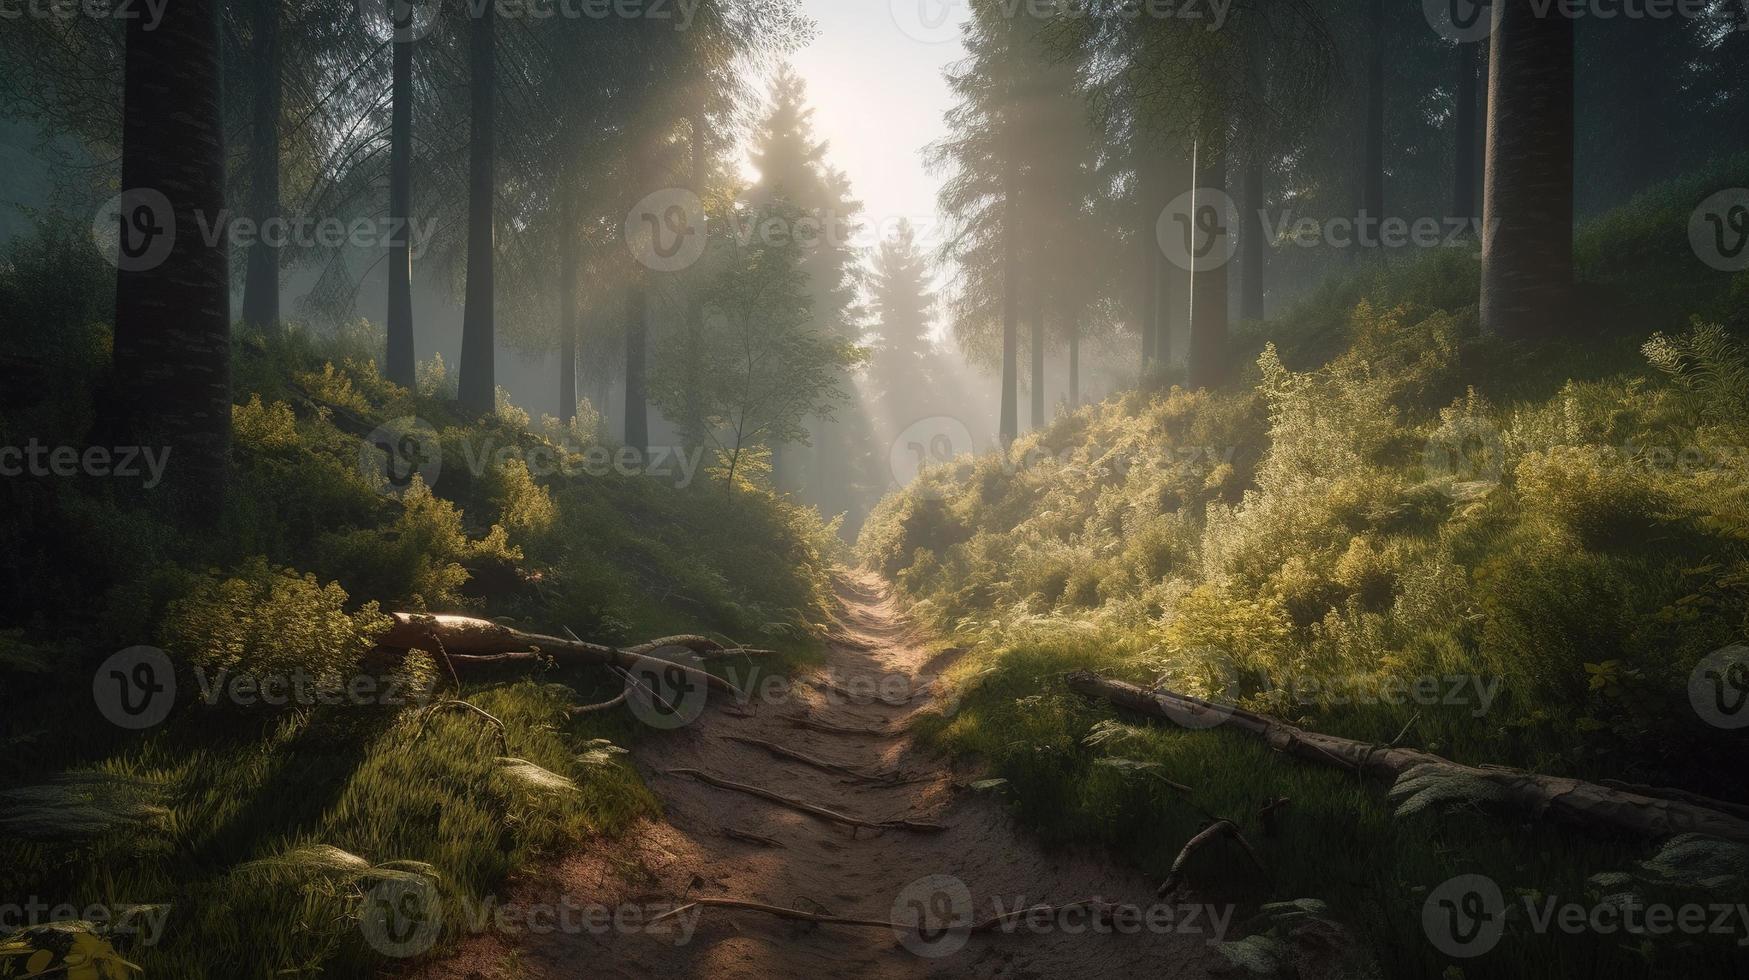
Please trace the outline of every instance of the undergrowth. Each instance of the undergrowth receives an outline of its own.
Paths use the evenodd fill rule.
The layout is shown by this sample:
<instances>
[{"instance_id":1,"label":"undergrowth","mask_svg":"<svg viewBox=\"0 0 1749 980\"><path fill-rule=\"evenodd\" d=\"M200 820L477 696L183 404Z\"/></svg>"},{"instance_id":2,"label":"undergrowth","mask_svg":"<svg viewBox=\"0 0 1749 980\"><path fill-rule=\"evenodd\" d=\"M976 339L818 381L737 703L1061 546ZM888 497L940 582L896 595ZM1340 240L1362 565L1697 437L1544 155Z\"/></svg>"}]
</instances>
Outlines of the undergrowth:
<instances>
[{"instance_id":1,"label":"undergrowth","mask_svg":"<svg viewBox=\"0 0 1749 980\"><path fill-rule=\"evenodd\" d=\"M495 416L473 421L455 413L441 360L422 365L419 390L399 389L376 372L380 333L365 323L328 335L296 328L271 338L239 328L234 364L234 455L225 507L193 534L158 515L174 511L139 480L43 477L1 480L0 548L10 556L0 602L0 888L4 900L79 907L167 906L166 931L152 944L116 937L124 955L154 977L364 976L386 961L357 925L372 886L408 874L432 883L447 906L481 898L545 853L623 829L658 806L617 752L641 730L624 712L571 716L565 708L610 697L621 684L597 671L552 669L470 677L460 691L426 654L389 658L373 648L390 611L455 612L617 645L687 631L784 651L779 668L814 655L828 606L837 535L811 512L756 487L724 488L576 465L607 446L586 403L576 423L531 419L503 399ZM0 417L0 445L83 445L107 383L108 314L91 301L105 277L87 236L50 226L17 246L0 269L0 305L24 314L14 350L59 383L9 400ZM174 668L178 695L168 720L143 732L125 731L108 722L93 698L106 657L139 644L162 649ZM432 480L385 481L377 440L415 418L438 437ZM363 679L370 695L272 705L223 685L234 677L305 675L324 693ZM450 710L425 717L426 702L462 697L503 722L503 737L477 715Z\"/></svg>"},{"instance_id":2,"label":"undergrowth","mask_svg":"<svg viewBox=\"0 0 1749 980\"><path fill-rule=\"evenodd\" d=\"M1321 898L1377 957L1385 975L1628 976L1726 963L1737 939L1534 934L1522 923L1485 959L1456 961L1431 946L1419 913L1427 891L1459 873L1486 873L1503 887L1596 902L1598 876L1652 856L1647 847L1539 826L1508 826L1477 808L1394 819L1381 788L1276 755L1239 732L1171 731L1082 702L1063 679L1078 667L1237 702L1337 735L1383 744L1398 740L1463 762L1661 785L1743 802L1740 735L1709 724L1690 702L1690 681L1702 659L1749 634L1749 413L1740 386L1749 365L1734 319L1747 281L1692 266L1646 304L1574 342L1529 348L1477 335L1475 261L1449 251L1412 265L1372 270L1332 284L1283 318L1256 326L1257 358L1241 384L1217 391L1135 391L1063 416L1002 452L937 465L876 509L859 538L860 557L896 583L916 616L974 650L954 671L959 712L926 728L944 747L983 759L1025 819L1051 839L1099 841L1162 875L1180 846L1214 815L1236 819L1255 840L1263 803L1285 795L1293 804L1263 848L1274 877L1252 899ZM1662 189L1581 234L1582 300L1627 289L1614 249L1683 243L1699 179ZM1201 883L1220 893L1234 883L1207 871ZM1184 795L1152 775L1192 787Z\"/></svg>"}]
</instances>

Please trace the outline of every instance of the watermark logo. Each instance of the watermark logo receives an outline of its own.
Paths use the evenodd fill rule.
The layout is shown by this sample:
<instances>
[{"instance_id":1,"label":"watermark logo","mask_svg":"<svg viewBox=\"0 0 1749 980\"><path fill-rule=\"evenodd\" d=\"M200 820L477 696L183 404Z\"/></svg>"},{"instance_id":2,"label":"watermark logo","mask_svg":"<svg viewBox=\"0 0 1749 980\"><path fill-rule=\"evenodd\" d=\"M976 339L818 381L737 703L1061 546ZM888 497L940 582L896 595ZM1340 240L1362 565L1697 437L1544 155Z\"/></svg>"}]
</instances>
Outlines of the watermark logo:
<instances>
[{"instance_id":1,"label":"watermark logo","mask_svg":"<svg viewBox=\"0 0 1749 980\"><path fill-rule=\"evenodd\" d=\"M919 956L932 959L950 956L964 947L969 939L974 909L971 893L963 881L951 875L934 874L913 881L904 887L895 898L890 915L896 938L909 951Z\"/></svg>"},{"instance_id":2,"label":"watermark logo","mask_svg":"<svg viewBox=\"0 0 1749 980\"><path fill-rule=\"evenodd\" d=\"M336 674L317 675L301 669L284 672L259 673L224 670L213 672L197 666L194 672L201 702L210 707L225 701L245 709L260 705L272 708L291 706L304 707L330 706L391 707L429 704L435 692L437 678L419 682L361 674L347 676Z\"/></svg>"},{"instance_id":3,"label":"watermark logo","mask_svg":"<svg viewBox=\"0 0 1749 980\"><path fill-rule=\"evenodd\" d=\"M442 906L435 885L424 877L389 878L374 886L365 896L359 919L359 927L368 945L380 954L393 958L408 958L425 953L433 947L442 930Z\"/></svg>"},{"instance_id":4,"label":"watermark logo","mask_svg":"<svg viewBox=\"0 0 1749 980\"><path fill-rule=\"evenodd\" d=\"M951 42L958 38L961 24L971 15L968 0L890 0L890 11L895 25L904 36L920 43L933 45Z\"/></svg>"},{"instance_id":5,"label":"watermark logo","mask_svg":"<svg viewBox=\"0 0 1749 980\"><path fill-rule=\"evenodd\" d=\"M1460 486L1495 486L1502 481L1505 468L1505 444L1499 429L1484 417L1465 415L1450 418L1433 433L1424 447L1423 462L1428 479L1439 483L1448 494L1457 495Z\"/></svg>"},{"instance_id":6,"label":"watermark logo","mask_svg":"<svg viewBox=\"0 0 1749 980\"><path fill-rule=\"evenodd\" d=\"M108 721L123 729L141 730L158 725L167 718L176 701L176 680L173 666L165 651L149 646L133 646L113 654L100 665L93 676L93 697L97 708Z\"/></svg>"},{"instance_id":7,"label":"watermark logo","mask_svg":"<svg viewBox=\"0 0 1749 980\"><path fill-rule=\"evenodd\" d=\"M969 428L959 419L946 416L933 416L913 422L895 438L890 446L888 459L890 472L895 483L902 488L910 487L926 467L947 463L960 455L974 451L973 438ZM939 499L943 494L938 488L920 488L919 492Z\"/></svg>"},{"instance_id":8,"label":"watermark logo","mask_svg":"<svg viewBox=\"0 0 1749 980\"><path fill-rule=\"evenodd\" d=\"M1735 645L1714 652L1702 660L1693 671L1689 683L1689 696L1696 713L1709 724L1722 729L1732 730L1749 727L1749 646Z\"/></svg>"},{"instance_id":9,"label":"watermark logo","mask_svg":"<svg viewBox=\"0 0 1749 980\"><path fill-rule=\"evenodd\" d=\"M370 36L379 40L390 40L398 44L410 43L428 36L439 22L440 4L435 0L420 0L413 2L406 0L355 0L359 17Z\"/></svg>"},{"instance_id":10,"label":"watermark logo","mask_svg":"<svg viewBox=\"0 0 1749 980\"><path fill-rule=\"evenodd\" d=\"M439 435L431 425L416 417L406 417L380 425L360 445L359 455L360 472L386 495L398 497L404 495L417 477L428 487L434 485L441 471L443 460Z\"/></svg>"},{"instance_id":11,"label":"watermark logo","mask_svg":"<svg viewBox=\"0 0 1749 980\"><path fill-rule=\"evenodd\" d=\"M1239 225L1239 211L1232 198L1220 189L1198 187L1180 194L1162 210L1156 225L1156 235L1162 251L1172 264L1186 271L1207 271L1220 268L1232 260L1239 248L1235 231Z\"/></svg>"},{"instance_id":12,"label":"watermark logo","mask_svg":"<svg viewBox=\"0 0 1749 980\"><path fill-rule=\"evenodd\" d=\"M168 258L174 247L177 235L175 215L167 196L151 187L126 190L112 198L99 209L92 226L93 238L100 252L111 265L123 272L142 272L155 268Z\"/></svg>"},{"instance_id":13,"label":"watermark logo","mask_svg":"<svg viewBox=\"0 0 1749 980\"><path fill-rule=\"evenodd\" d=\"M1479 956L1491 951L1499 942L1505 931L1505 901L1499 886L1485 875L1469 874L1452 878L1431 891L1423 904L1422 920L1425 933L1436 948L1450 956L1464 958Z\"/></svg>"},{"instance_id":14,"label":"watermark logo","mask_svg":"<svg viewBox=\"0 0 1749 980\"><path fill-rule=\"evenodd\" d=\"M1428 23L1437 33L1451 41L1462 43L1476 42L1487 38L1492 33L1492 0L1423 0L1424 15Z\"/></svg>"},{"instance_id":15,"label":"watermark logo","mask_svg":"<svg viewBox=\"0 0 1749 980\"><path fill-rule=\"evenodd\" d=\"M1423 906L1423 929L1435 948L1455 958L1477 958L1493 951L1504 936L1508 915L1534 935L1596 935L1646 938L1671 935L1736 937L1736 946L1749 946L1749 904L1725 902L1652 903L1628 890L1581 902L1523 889L1510 908L1497 882L1485 875L1465 874L1446 881L1429 893Z\"/></svg>"},{"instance_id":16,"label":"watermark logo","mask_svg":"<svg viewBox=\"0 0 1749 980\"><path fill-rule=\"evenodd\" d=\"M639 934L662 940L679 947L690 943L705 909L695 905L667 903L605 905L564 894L555 902L505 902L490 894L478 900L463 895L448 921L459 934L515 936ZM419 956L432 948L446 924L439 897L431 881L424 878L397 878L381 883L369 891L358 922L367 943L383 955L399 959Z\"/></svg>"},{"instance_id":17,"label":"watermark logo","mask_svg":"<svg viewBox=\"0 0 1749 980\"><path fill-rule=\"evenodd\" d=\"M660 655L647 658L625 672L626 702L631 712L638 720L655 729L669 731L685 727L698 719L708 705L709 689L702 677L703 660L691 651L679 647L653 652Z\"/></svg>"},{"instance_id":18,"label":"watermark logo","mask_svg":"<svg viewBox=\"0 0 1749 980\"><path fill-rule=\"evenodd\" d=\"M1229 933L1237 906L1164 902L1141 904L1105 902L1098 897L1066 904L1032 903L1024 896L991 895L988 917L978 916L969 890L962 880L952 875L936 874L914 880L898 893L888 918L899 943L916 955L932 959L947 958L965 947L973 930L994 930L1004 934L1123 935L1143 934L1197 936L1210 945L1220 944Z\"/></svg>"},{"instance_id":19,"label":"watermark logo","mask_svg":"<svg viewBox=\"0 0 1749 980\"><path fill-rule=\"evenodd\" d=\"M1711 195L1696 208L1689 223L1689 239L1695 254L1710 267L1723 272L1739 272L1749 269L1749 188L1730 188Z\"/></svg>"},{"instance_id":20,"label":"watermark logo","mask_svg":"<svg viewBox=\"0 0 1749 980\"><path fill-rule=\"evenodd\" d=\"M211 212L196 208L190 215L195 231L204 248L217 248L226 244L243 249L259 244L275 249L338 249L345 247L372 249L406 242L414 258L422 256L436 232L437 219L413 220L391 217L359 217L348 220L335 216L275 215L260 219L239 215L227 209ZM109 199L98 211L92 223L93 240L107 261L123 272L142 272L156 268L169 258L178 237L178 217L168 197L152 188L134 188Z\"/></svg>"},{"instance_id":21,"label":"watermark logo","mask_svg":"<svg viewBox=\"0 0 1749 980\"><path fill-rule=\"evenodd\" d=\"M680 188L669 188L654 192L643 199L629 212L624 225L625 242L634 259L647 268L659 272L678 272L690 267L702 258L708 245L706 215L702 200L692 191Z\"/></svg>"},{"instance_id":22,"label":"watermark logo","mask_svg":"<svg viewBox=\"0 0 1749 980\"><path fill-rule=\"evenodd\" d=\"M1155 687L1196 697L1200 703L1183 704L1174 699L1162 706L1169 718L1181 727L1192 730L1207 730L1218 726L1231 718L1234 708L1233 700L1238 690L1238 674L1232 658L1226 651L1212 647L1199 647L1187 650L1171 658L1161 676L1157 678Z\"/></svg>"}]
</instances>

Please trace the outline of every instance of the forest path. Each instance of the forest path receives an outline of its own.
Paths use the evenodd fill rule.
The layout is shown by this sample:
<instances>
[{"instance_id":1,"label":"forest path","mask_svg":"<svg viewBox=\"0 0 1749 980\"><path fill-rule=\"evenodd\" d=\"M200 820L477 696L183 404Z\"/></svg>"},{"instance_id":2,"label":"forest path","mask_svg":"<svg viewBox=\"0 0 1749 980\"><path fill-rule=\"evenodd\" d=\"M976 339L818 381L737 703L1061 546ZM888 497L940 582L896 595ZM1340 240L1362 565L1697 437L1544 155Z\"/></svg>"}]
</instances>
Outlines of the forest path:
<instances>
[{"instance_id":1,"label":"forest path","mask_svg":"<svg viewBox=\"0 0 1749 980\"><path fill-rule=\"evenodd\" d=\"M714 978L871 977L1205 977L1227 961L1213 948L1217 923L1180 905L1170 928L1096 929L1080 911L1060 913L1039 928L1021 921L1010 931L948 935L931 944L914 932L792 921L753 911L696 907L653 927L647 918L691 898L736 899L861 919L891 921L927 908L927 922L942 922L951 909L965 921L981 921L1016 908L1098 899L1159 914L1151 882L1089 854L1045 850L1015 827L997 795L955 789L957 774L902 732L908 715L927 706L926 694L899 706L866 695L877 688L894 701L929 681L949 657L931 657L878 577L846 572L838 584L846 630L825 659L777 699L756 699L749 713L715 698L699 719L677 731L642 740L632 757L666 807L664 819L641 823L621 838L595 841L511 887L505 902L525 910L587 908L598 916L581 929L586 911L572 911L573 926L537 933L490 930L469 938L453 956L415 972L429 978L710 977ZM947 825L946 831L851 829L756 797L667 772L689 768L873 821L903 819ZM724 736L761 739L830 763L916 777L900 785L856 782ZM796 727L789 719L805 711L828 725L899 730L896 736L849 735ZM622 927L607 926L602 908L633 908ZM770 844L731 835L731 830L770 838ZM864 697L833 693L828 682Z\"/></svg>"}]
</instances>

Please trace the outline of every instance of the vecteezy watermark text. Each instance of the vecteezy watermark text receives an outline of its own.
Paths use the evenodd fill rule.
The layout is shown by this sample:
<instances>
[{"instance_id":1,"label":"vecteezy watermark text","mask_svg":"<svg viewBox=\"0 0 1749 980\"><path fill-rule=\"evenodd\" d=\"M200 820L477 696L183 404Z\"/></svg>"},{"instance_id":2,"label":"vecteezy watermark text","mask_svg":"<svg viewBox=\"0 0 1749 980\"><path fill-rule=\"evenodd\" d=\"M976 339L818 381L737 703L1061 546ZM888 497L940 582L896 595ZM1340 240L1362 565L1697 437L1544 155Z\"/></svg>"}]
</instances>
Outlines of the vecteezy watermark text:
<instances>
[{"instance_id":1,"label":"vecteezy watermark text","mask_svg":"<svg viewBox=\"0 0 1749 980\"><path fill-rule=\"evenodd\" d=\"M991 896L989 919L998 931L1009 934L1119 935L1166 934L1199 937L1210 945L1222 943L1230 930L1235 907L1231 905L1159 902L1146 905L1105 902L1099 899L1060 905L1030 902L1023 896ZM964 881L950 874L933 874L911 881L896 895L889 914L896 940L912 953L929 959L952 956L966 945L977 917L972 895Z\"/></svg>"},{"instance_id":2,"label":"vecteezy watermark text","mask_svg":"<svg viewBox=\"0 0 1749 980\"><path fill-rule=\"evenodd\" d=\"M1364 211L1352 217L1319 218L1283 209L1277 216L1262 208L1250 215L1243 214L1231 196L1217 188L1198 188L1185 191L1163 208L1156 221L1156 236L1162 252L1173 265L1188 271L1207 271L1224 266L1238 254L1240 235L1257 234L1272 247L1389 249L1475 248L1499 226L1478 219L1451 217L1372 215Z\"/></svg>"},{"instance_id":3,"label":"vecteezy watermark text","mask_svg":"<svg viewBox=\"0 0 1749 980\"><path fill-rule=\"evenodd\" d=\"M460 900L458 929L468 935L578 935L641 934L680 946L690 943L703 912L701 907L680 902L607 904L581 900L567 893L554 902L505 902L492 895L476 900L465 896ZM367 944L387 957L404 958L421 955L431 948L442 931L445 918L443 904L435 885L424 879L393 879L376 884L365 896L358 923Z\"/></svg>"},{"instance_id":4,"label":"vecteezy watermark text","mask_svg":"<svg viewBox=\"0 0 1749 980\"><path fill-rule=\"evenodd\" d=\"M154 489L161 483L171 457L171 447L119 446L115 447L91 446L47 445L34 437L22 446L0 446L0 476L9 477L69 478L83 476L97 478L142 479L143 489Z\"/></svg>"},{"instance_id":5,"label":"vecteezy watermark text","mask_svg":"<svg viewBox=\"0 0 1749 980\"><path fill-rule=\"evenodd\" d=\"M1736 946L1749 948L1749 904L1693 902L1676 904L1647 901L1628 892L1583 902L1564 900L1555 895L1523 894L1516 903L1508 903L1498 883L1483 874L1465 874L1448 880L1429 892L1422 907L1423 930L1434 946L1447 955L1469 959L1490 953L1504 937L1509 920L1521 919L1530 932L1540 935L1560 933L1653 937L1674 935L1736 937Z\"/></svg>"},{"instance_id":6,"label":"vecteezy watermark text","mask_svg":"<svg viewBox=\"0 0 1749 980\"><path fill-rule=\"evenodd\" d=\"M702 465L705 449L701 446L614 447L599 443L583 446L503 441L489 435L482 438L462 437L453 443L464 466L475 479L520 462L532 477L603 478L613 475L671 481L679 490L692 486ZM407 416L381 425L359 444L359 472L388 494L398 496L410 488L416 476L428 487L436 484L446 460L443 435L422 419Z\"/></svg>"},{"instance_id":7,"label":"vecteezy watermark text","mask_svg":"<svg viewBox=\"0 0 1749 980\"><path fill-rule=\"evenodd\" d=\"M134 188L114 196L99 209L92 223L93 238L108 261L123 272L145 272L160 266L172 253L180 230L191 230L208 249L227 243L244 249L259 243L275 249L336 249L344 247L371 249L405 243L414 259L421 257L437 231L437 218L357 217L349 219L336 216L276 215L263 218L237 214L227 209L214 212L196 209L186 216L191 222L181 225L174 203L163 193L151 188Z\"/></svg>"},{"instance_id":8,"label":"vecteezy watermark text","mask_svg":"<svg viewBox=\"0 0 1749 980\"><path fill-rule=\"evenodd\" d=\"M287 671L212 670L198 664L193 670L199 701L210 707L225 702L244 708L314 707L323 706L391 707L429 704L437 681L417 682L397 676L380 676L366 673L312 672L297 668ZM173 662L162 649L145 645L126 648L110 656L93 672L93 701L105 719L119 727L137 731L164 723L177 702L179 686Z\"/></svg>"},{"instance_id":9,"label":"vecteezy watermark text","mask_svg":"<svg viewBox=\"0 0 1749 980\"><path fill-rule=\"evenodd\" d=\"M1234 0L997 0L995 10L1007 21L1025 18L1038 21L1076 19L1120 21L1171 20L1208 31L1219 31L1227 21ZM926 44L948 43L958 37L959 25L970 17L971 0L888 0L894 24L905 37Z\"/></svg>"},{"instance_id":10,"label":"vecteezy watermark text","mask_svg":"<svg viewBox=\"0 0 1749 980\"><path fill-rule=\"evenodd\" d=\"M169 0L0 0L0 20L39 19L69 20L79 17L101 20L109 19L125 21L141 19L143 30L154 31L161 22Z\"/></svg>"},{"instance_id":11,"label":"vecteezy watermark text","mask_svg":"<svg viewBox=\"0 0 1749 980\"><path fill-rule=\"evenodd\" d=\"M172 908L166 904L126 904L114 905L99 903L80 905L68 902L54 903L32 896L19 903L0 904L0 937L24 929L66 922L85 922L104 935L131 937L140 946L155 946L161 939Z\"/></svg>"}]
</instances>

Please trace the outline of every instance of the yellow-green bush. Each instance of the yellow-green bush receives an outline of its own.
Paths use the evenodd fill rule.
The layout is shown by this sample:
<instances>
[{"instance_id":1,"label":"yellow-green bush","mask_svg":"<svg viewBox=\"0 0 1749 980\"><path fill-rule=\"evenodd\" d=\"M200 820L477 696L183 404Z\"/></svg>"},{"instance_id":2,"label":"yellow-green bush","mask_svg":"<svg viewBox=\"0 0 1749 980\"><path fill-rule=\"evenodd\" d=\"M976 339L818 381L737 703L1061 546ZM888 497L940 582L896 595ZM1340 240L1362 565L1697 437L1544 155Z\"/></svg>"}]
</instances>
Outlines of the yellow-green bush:
<instances>
[{"instance_id":1,"label":"yellow-green bush","mask_svg":"<svg viewBox=\"0 0 1749 980\"><path fill-rule=\"evenodd\" d=\"M186 595L171 603L164 620L163 637L167 649L209 673L245 673L286 677L299 673L313 678L330 679L357 672L362 658L389 623L375 602L367 602L355 612L347 611L348 595L338 583L321 584L315 576L270 566L257 556L230 573L210 575Z\"/></svg>"}]
</instances>

